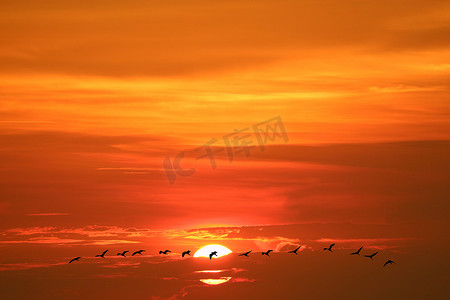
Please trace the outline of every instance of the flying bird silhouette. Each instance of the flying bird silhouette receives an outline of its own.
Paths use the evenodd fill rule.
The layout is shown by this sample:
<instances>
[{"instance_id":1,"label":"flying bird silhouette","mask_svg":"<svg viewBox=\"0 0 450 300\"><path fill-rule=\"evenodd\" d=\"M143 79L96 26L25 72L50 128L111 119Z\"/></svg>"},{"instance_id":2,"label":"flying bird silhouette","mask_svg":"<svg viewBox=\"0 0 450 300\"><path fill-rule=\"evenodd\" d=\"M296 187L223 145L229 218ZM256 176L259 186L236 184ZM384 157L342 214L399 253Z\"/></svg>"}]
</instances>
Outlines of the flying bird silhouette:
<instances>
[{"instance_id":1,"label":"flying bird silhouette","mask_svg":"<svg viewBox=\"0 0 450 300\"><path fill-rule=\"evenodd\" d=\"M332 249L333 246L335 246L335 243L331 244L328 248L323 248L323 250L329 250L327 251L333 252Z\"/></svg>"},{"instance_id":2,"label":"flying bird silhouette","mask_svg":"<svg viewBox=\"0 0 450 300\"><path fill-rule=\"evenodd\" d=\"M210 253L209 256L210 260L211 260L213 256L217 256L217 251L214 251Z\"/></svg>"},{"instance_id":3,"label":"flying bird silhouette","mask_svg":"<svg viewBox=\"0 0 450 300\"><path fill-rule=\"evenodd\" d=\"M363 246L362 246L355 252L349 254L352 255L360 255L361 249L362 251Z\"/></svg>"},{"instance_id":4,"label":"flying bird silhouette","mask_svg":"<svg viewBox=\"0 0 450 300\"><path fill-rule=\"evenodd\" d=\"M95 255L95 257L97 257L106 258L104 256L108 251L109 250L105 250L102 254L98 255Z\"/></svg>"},{"instance_id":5,"label":"flying bird silhouette","mask_svg":"<svg viewBox=\"0 0 450 300\"><path fill-rule=\"evenodd\" d=\"M266 255L269 256L269 253L273 251L274 250L269 250L265 252L262 252L262 255Z\"/></svg>"},{"instance_id":6,"label":"flying bird silhouette","mask_svg":"<svg viewBox=\"0 0 450 300\"><path fill-rule=\"evenodd\" d=\"M124 255L130 251L123 251L122 253L118 253L116 254L124 257L127 257Z\"/></svg>"},{"instance_id":7,"label":"flying bird silhouette","mask_svg":"<svg viewBox=\"0 0 450 300\"><path fill-rule=\"evenodd\" d=\"M294 250L288 251L288 253L291 253L298 254L297 251L302 247L300 246L298 247Z\"/></svg>"},{"instance_id":8,"label":"flying bird silhouette","mask_svg":"<svg viewBox=\"0 0 450 300\"><path fill-rule=\"evenodd\" d=\"M237 255L240 256L244 256L248 257L248 256L252 251L251 249L250 251Z\"/></svg>"},{"instance_id":9,"label":"flying bird silhouette","mask_svg":"<svg viewBox=\"0 0 450 300\"><path fill-rule=\"evenodd\" d=\"M166 254L170 253L172 252L170 250L166 250L164 251L159 251L159 255L160 254L168 255Z\"/></svg>"},{"instance_id":10,"label":"flying bird silhouette","mask_svg":"<svg viewBox=\"0 0 450 300\"><path fill-rule=\"evenodd\" d=\"M367 257L373 260L373 257L379 252L376 252L370 255L364 255L364 257Z\"/></svg>"},{"instance_id":11,"label":"flying bird silhouette","mask_svg":"<svg viewBox=\"0 0 450 300\"><path fill-rule=\"evenodd\" d=\"M136 251L131 255L133 256L137 254L143 255L142 254L142 252L145 252L145 250L138 250L140 251Z\"/></svg>"},{"instance_id":12,"label":"flying bird silhouette","mask_svg":"<svg viewBox=\"0 0 450 300\"><path fill-rule=\"evenodd\" d=\"M184 255L189 255L190 256L191 251L189 250L182 252L182 257L186 256Z\"/></svg>"},{"instance_id":13,"label":"flying bird silhouette","mask_svg":"<svg viewBox=\"0 0 450 300\"><path fill-rule=\"evenodd\" d=\"M75 261L79 261L79 259L83 258L81 257L77 257L72 259L69 261L69 264Z\"/></svg>"},{"instance_id":14,"label":"flying bird silhouette","mask_svg":"<svg viewBox=\"0 0 450 300\"><path fill-rule=\"evenodd\" d=\"M387 260L389 261L386 261L383 267L384 267L389 264L393 265L391 264L397 264L393 261L391 260Z\"/></svg>"}]
</instances>

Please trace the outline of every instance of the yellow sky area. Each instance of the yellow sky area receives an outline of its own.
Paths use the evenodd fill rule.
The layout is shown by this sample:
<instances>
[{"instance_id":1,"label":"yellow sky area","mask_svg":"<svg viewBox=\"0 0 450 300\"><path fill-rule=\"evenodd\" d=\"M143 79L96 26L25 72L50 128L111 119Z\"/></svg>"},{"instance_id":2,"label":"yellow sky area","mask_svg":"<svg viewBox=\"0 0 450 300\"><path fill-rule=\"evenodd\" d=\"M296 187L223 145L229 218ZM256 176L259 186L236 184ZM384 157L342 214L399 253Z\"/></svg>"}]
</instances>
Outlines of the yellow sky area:
<instances>
[{"instance_id":1,"label":"yellow sky area","mask_svg":"<svg viewBox=\"0 0 450 300\"><path fill-rule=\"evenodd\" d=\"M379 55L362 54L356 57L345 52L321 52L306 61L298 58L262 66L257 69L222 72L206 75L188 75L176 77L129 77L117 78L92 76L44 75L16 75L2 78L2 90L1 111L3 115L1 126L4 130L27 130L31 129L76 131L100 134L139 134L168 135L185 139L188 131L190 143L202 143L213 135L226 133L281 115L291 136L291 142L321 142L346 141L337 137L342 133L347 135L347 142L356 139L379 141L380 137L409 139L448 138L448 97L448 85L444 79L450 72L446 59L448 52L420 53L405 55L390 53ZM417 125L425 126L431 134L425 134L417 129ZM384 128L394 123L396 128Z\"/></svg>"},{"instance_id":2,"label":"yellow sky area","mask_svg":"<svg viewBox=\"0 0 450 300\"><path fill-rule=\"evenodd\" d=\"M450 33L448 1L339 1L279 1L275 4L270 1L229 1L222 3L200 0L185 2L134 1L125 5L120 1L64 1L18 1L3 3L0 12L0 29L3 39L0 49L0 111L1 129L5 132L20 130L53 130L112 135L147 134L179 139L186 144L203 144L206 140L281 115L293 143L362 142L391 140L438 139L448 138L450 52L447 37Z\"/></svg>"}]
</instances>

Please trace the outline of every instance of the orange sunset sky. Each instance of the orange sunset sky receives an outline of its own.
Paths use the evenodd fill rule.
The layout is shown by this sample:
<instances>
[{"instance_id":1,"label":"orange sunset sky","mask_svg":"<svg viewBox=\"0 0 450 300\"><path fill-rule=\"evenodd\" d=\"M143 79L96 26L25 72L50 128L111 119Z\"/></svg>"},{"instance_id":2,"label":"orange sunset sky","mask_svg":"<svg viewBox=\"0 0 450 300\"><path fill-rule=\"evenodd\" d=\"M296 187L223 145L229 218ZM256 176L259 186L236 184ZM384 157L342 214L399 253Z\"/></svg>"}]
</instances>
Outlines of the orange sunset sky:
<instances>
[{"instance_id":1,"label":"orange sunset sky","mask_svg":"<svg viewBox=\"0 0 450 300\"><path fill-rule=\"evenodd\" d=\"M450 175L450 5L448 1L333 1L249 0L233 1L77 1L5 0L0 3L0 299L12 299L184 299L449 299L448 270ZM187 248L194 252L210 243L228 247L233 253L213 259L179 256ZM363 254L380 253L373 259L347 255L364 245ZM116 252L146 250L143 256L117 257ZM259 143L256 125L266 129L265 144ZM179 166L173 161L181 152L184 156ZM285 253L302 245L298 255ZM109 250L105 260L93 256ZM334 252L321 250L335 242ZM163 249L172 249L168 256L157 254ZM236 255L253 249L249 258ZM66 262L79 256L83 259L70 265ZM270 258L259 254L273 248ZM397 264L382 267L389 258ZM272 128L279 134L267 138ZM204 154L212 150L214 161Z\"/></svg>"}]
</instances>

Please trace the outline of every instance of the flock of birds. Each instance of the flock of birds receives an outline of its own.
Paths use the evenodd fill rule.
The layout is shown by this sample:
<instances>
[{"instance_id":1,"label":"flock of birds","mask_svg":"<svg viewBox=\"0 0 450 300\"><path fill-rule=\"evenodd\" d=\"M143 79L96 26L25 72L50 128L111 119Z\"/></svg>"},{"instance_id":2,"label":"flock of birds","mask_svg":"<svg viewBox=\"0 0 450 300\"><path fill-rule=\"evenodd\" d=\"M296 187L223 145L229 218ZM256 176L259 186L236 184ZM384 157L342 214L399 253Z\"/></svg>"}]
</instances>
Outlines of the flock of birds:
<instances>
[{"instance_id":1,"label":"flock of birds","mask_svg":"<svg viewBox=\"0 0 450 300\"><path fill-rule=\"evenodd\" d=\"M363 248L362 245L357 251L349 254L350 255L360 255ZM328 247L323 248L323 250L333 252L332 248L335 246L335 242ZM389 259L384 263L383 267L390 265L395 264L395 262ZM212 251L209 255L210 261L214 256L218 256L218 251ZM143 255L142 253L146 250L139 250L132 253L132 256L138 255ZM298 250L303 246L299 246L294 250L289 251L286 253L292 253L297 255ZM162 251L158 251L160 255L167 255L172 252L169 250ZM379 253L375 252L369 255L365 255L363 256L372 259ZM105 250L102 254L96 255L94 257L100 257L105 259L105 255L109 250ZM124 251L120 253L117 253L117 256L121 256L126 257L126 255L130 251ZM190 257L191 250L186 251L182 252L181 256L184 257L188 254ZM269 254L275 250L268 250L265 252L260 253L263 255L270 256ZM248 257L252 250L244 253L239 254L238 256L244 256ZM69 264L76 261L78 261L83 257L77 257L70 260Z\"/></svg>"},{"instance_id":2,"label":"flock of birds","mask_svg":"<svg viewBox=\"0 0 450 300\"><path fill-rule=\"evenodd\" d=\"M379 253L378 251L368 255L364 255L364 257L370 258L372 261L373 259L373 257ZM360 255L361 251L363 248L363 246L362 246L355 252L350 253L350 255ZM390 265L395 264L395 262L389 259L384 263L383 267L390 264ZM332 248L336 245L334 243L328 247L322 249L328 251L332 252ZM297 250L301 247L300 245L300 247L295 250Z\"/></svg>"}]
</instances>

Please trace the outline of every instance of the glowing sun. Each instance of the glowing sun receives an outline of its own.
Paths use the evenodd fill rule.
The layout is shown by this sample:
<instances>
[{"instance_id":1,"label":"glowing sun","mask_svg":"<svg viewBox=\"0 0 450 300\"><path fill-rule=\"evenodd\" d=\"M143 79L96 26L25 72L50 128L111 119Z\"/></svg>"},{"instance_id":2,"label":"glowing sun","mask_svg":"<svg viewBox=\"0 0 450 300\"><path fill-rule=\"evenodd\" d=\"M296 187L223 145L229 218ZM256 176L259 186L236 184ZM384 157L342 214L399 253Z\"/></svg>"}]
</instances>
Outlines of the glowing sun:
<instances>
[{"instance_id":1,"label":"glowing sun","mask_svg":"<svg viewBox=\"0 0 450 300\"><path fill-rule=\"evenodd\" d=\"M195 252L194 257L209 257L210 254L215 251L217 252L217 255L213 258L224 256L229 254L233 252L229 249L221 245L215 244L213 245L208 245L203 247L197 251Z\"/></svg>"},{"instance_id":2,"label":"glowing sun","mask_svg":"<svg viewBox=\"0 0 450 300\"><path fill-rule=\"evenodd\" d=\"M212 279L200 279L200 281L209 285L218 285L226 282L230 280L232 278L230 277L220 277L222 278Z\"/></svg>"}]
</instances>

